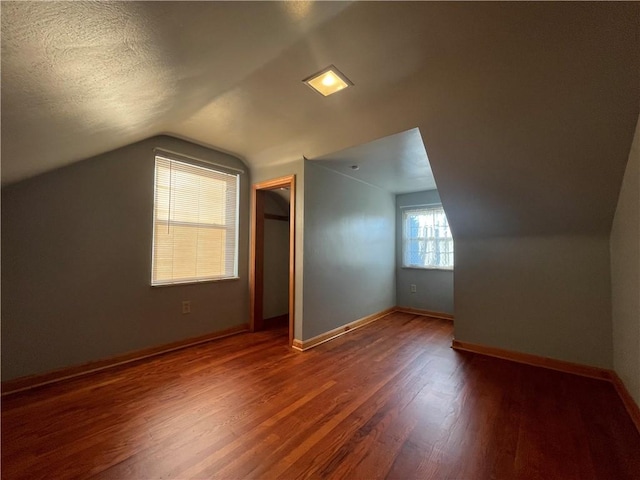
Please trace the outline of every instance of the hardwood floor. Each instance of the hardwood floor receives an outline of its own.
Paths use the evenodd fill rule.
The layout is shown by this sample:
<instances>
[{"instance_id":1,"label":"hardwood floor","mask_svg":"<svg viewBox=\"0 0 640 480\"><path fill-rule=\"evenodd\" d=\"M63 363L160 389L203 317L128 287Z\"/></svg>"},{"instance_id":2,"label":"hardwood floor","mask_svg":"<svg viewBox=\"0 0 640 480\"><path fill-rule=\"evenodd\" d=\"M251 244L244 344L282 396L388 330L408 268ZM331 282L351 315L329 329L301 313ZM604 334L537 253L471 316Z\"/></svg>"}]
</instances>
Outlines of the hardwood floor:
<instances>
[{"instance_id":1,"label":"hardwood floor","mask_svg":"<svg viewBox=\"0 0 640 480\"><path fill-rule=\"evenodd\" d=\"M396 313L302 354L288 349L286 329L239 335L6 398L2 402L2 477L7 479L66 478L125 479L185 478L258 479L332 478L359 479L640 479L640 437L610 383L451 350L452 322L401 313Z\"/></svg>"}]
</instances>

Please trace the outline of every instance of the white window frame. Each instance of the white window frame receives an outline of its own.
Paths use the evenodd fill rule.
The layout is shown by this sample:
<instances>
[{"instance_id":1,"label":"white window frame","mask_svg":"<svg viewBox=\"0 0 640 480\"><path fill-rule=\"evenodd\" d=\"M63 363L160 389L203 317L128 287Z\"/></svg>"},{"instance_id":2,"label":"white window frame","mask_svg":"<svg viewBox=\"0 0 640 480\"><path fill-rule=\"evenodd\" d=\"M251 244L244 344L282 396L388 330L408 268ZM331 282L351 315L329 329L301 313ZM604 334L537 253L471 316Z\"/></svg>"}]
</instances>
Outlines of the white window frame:
<instances>
[{"instance_id":1,"label":"white window frame","mask_svg":"<svg viewBox=\"0 0 640 480\"><path fill-rule=\"evenodd\" d=\"M402 268L434 270L454 270L454 244L451 230L442 205L428 205L426 206L415 206L403 207L402 212ZM448 255L450 258L450 262L445 264L436 264L432 262L422 263L412 263L410 257L408 250L410 244L417 242L420 250L424 252L425 258L428 251L433 251L433 246L439 242L445 241L451 248L450 253L447 248L444 252L441 249L438 255ZM418 232L418 236L411 236L410 229L408 224L409 218L421 215L434 215L434 213L441 213L443 217L443 222L438 224L436 228L430 229L425 226ZM439 235L444 228L444 235Z\"/></svg>"},{"instance_id":2,"label":"white window frame","mask_svg":"<svg viewBox=\"0 0 640 480\"><path fill-rule=\"evenodd\" d=\"M180 156L168 155L163 152L155 154L154 169L153 229L152 245L151 280L151 286L161 286L180 285L207 282L238 279L239 214L240 202L240 171L189 158L184 159ZM170 164L179 167L184 166L192 172L196 172L199 170L211 172L216 175L229 177L228 182L235 184L235 194L231 192L235 207L231 213L232 218L226 219L224 224L179 221L171 219L171 213L167 214L167 220L159 219L158 198L159 179L158 181L159 162L170 162ZM180 278L160 279L156 278L157 251L156 246L156 233L158 228L171 228L172 224L183 227L224 229L228 231L227 238L233 241L232 247L226 249L226 253L233 255L232 271L227 270L221 275L196 275ZM169 203L177 201L170 197ZM177 195L172 189L172 195Z\"/></svg>"}]
</instances>

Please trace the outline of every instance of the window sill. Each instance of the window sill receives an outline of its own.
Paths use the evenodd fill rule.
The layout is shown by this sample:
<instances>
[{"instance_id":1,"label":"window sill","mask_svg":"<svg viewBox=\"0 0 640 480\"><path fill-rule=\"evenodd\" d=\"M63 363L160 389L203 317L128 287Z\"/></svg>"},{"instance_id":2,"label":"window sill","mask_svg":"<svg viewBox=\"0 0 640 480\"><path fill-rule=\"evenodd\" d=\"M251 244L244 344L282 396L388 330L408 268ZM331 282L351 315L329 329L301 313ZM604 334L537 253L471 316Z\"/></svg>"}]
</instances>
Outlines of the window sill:
<instances>
[{"instance_id":1,"label":"window sill","mask_svg":"<svg viewBox=\"0 0 640 480\"><path fill-rule=\"evenodd\" d=\"M222 282L235 281L240 280L240 277L227 277L229 278L211 279L204 280L198 281L188 281L171 283L161 284L151 284L150 286L153 288L159 288L177 286L195 285L202 284L217 283Z\"/></svg>"},{"instance_id":2,"label":"window sill","mask_svg":"<svg viewBox=\"0 0 640 480\"><path fill-rule=\"evenodd\" d=\"M402 266L401 269L412 270L419 270L436 271L453 272L455 268L430 267L408 266Z\"/></svg>"}]
</instances>

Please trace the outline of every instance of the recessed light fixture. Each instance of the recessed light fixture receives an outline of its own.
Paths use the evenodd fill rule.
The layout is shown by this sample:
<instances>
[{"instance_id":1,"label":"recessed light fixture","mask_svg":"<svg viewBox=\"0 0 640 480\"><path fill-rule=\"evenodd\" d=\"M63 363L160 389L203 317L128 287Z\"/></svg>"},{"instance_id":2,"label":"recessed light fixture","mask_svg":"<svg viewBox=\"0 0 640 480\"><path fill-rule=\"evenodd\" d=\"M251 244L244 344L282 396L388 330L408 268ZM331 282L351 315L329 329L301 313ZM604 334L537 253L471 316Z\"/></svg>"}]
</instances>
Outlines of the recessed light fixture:
<instances>
[{"instance_id":1,"label":"recessed light fixture","mask_svg":"<svg viewBox=\"0 0 640 480\"><path fill-rule=\"evenodd\" d=\"M330 64L330 66L302 81L314 90L324 96L328 96L353 85L351 81L334 66Z\"/></svg>"},{"instance_id":2,"label":"recessed light fixture","mask_svg":"<svg viewBox=\"0 0 640 480\"><path fill-rule=\"evenodd\" d=\"M350 168L353 170L359 170L360 167L357 165L352 165Z\"/></svg>"}]
</instances>

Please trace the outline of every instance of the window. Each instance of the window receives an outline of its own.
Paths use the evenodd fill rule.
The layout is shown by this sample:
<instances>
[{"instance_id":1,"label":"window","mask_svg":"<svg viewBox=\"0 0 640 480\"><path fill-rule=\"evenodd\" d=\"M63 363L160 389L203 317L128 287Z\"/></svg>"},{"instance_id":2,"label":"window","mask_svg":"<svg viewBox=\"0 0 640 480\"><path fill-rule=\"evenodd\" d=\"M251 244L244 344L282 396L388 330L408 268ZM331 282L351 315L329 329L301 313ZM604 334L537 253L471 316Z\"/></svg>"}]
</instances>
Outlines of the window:
<instances>
[{"instance_id":1,"label":"window","mask_svg":"<svg viewBox=\"0 0 640 480\"><path fill-rule=\"evenodd\" d=\"M412 208L403 211L403 267L439 269L453 269L454 259L454 247L453 240L446 216L442 206L436 207Z\"/></svg>"},{"instance_id":2,"label":"window","mask_svg":"<svg viewBox=\"0 0 640 480\"><path fill-rule=\"evenodd\" d=\"M163 285L224 279L237 277L238 197L239 176L203 166L179 161L161 156L156 156L155 167L155 183L152 285Z\"/></svg>"}]
</instances>

